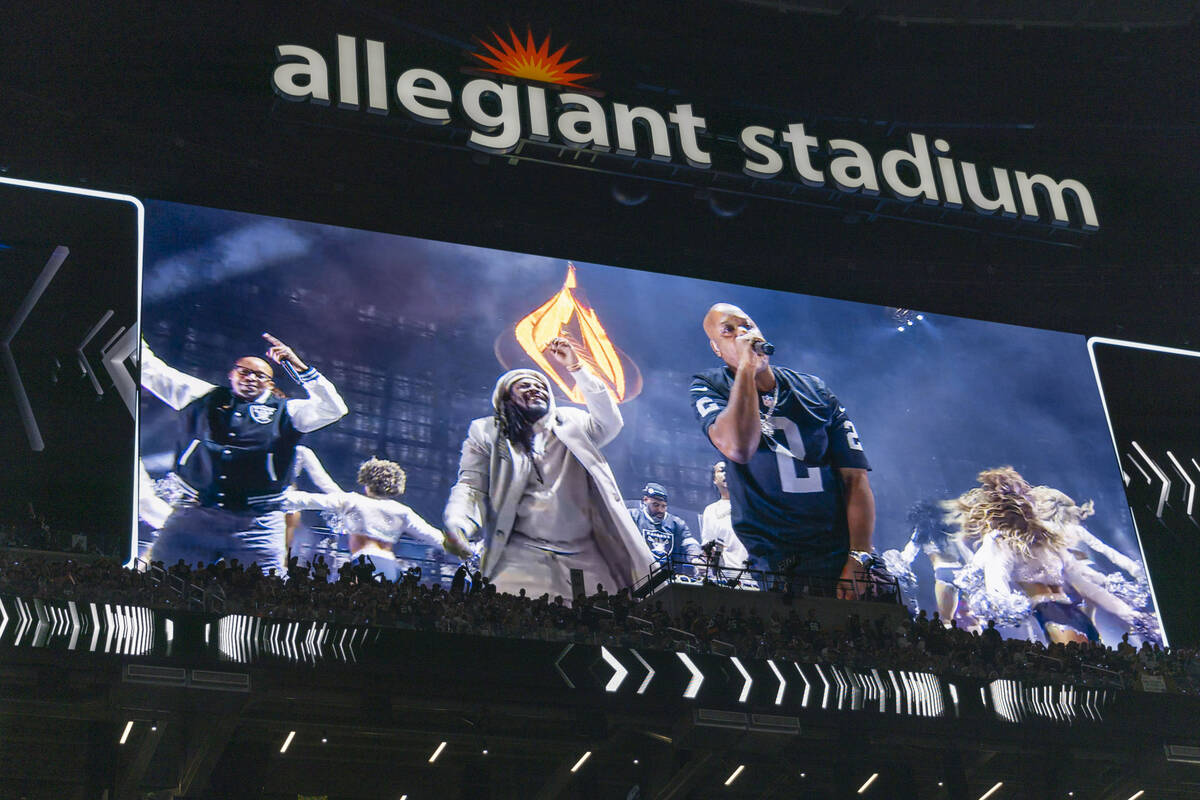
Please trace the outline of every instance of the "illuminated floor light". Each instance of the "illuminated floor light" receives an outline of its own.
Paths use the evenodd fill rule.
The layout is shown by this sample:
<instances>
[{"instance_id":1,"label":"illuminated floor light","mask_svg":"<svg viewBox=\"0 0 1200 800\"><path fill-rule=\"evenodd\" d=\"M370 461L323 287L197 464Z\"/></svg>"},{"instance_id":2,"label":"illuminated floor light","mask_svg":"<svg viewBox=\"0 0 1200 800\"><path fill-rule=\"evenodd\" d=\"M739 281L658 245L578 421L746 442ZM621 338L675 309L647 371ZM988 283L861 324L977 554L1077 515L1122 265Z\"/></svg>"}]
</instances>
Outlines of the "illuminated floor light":
<instances>
[{"instance_id":1,"label":"illuminated floor light","mask_svg":"<svg viewBox=\"0 0 1200 800\"><path fill-rule=\"evenodd\" d=\"M1139 790L1127 800L1137 800L1145 794L1144 790Z\"/></svg>"},{"instance_id":2,"label":"illuminated floor light","mask_svg":"<svg viewBox=\"0 0 1200 800\"><path fill-rule=\"evenodd\" d=\"M119 744L124 745L126 742L131 732L134 723L133 720L129 720L124 728L124 729L119 741Z\"/></svg>"},{"instance_id":3,"label":"illuminated floor light","mask_svg":"<svg viewBox=\"0 0 1200 800\"><path fill-rule=\"evenodd\" d=\"M442 741L435 750L428 760L428 763L433 764L438 758L446 747L448 742Z\"/></svg>"},{"instance_id":4,"label":"illuminated floor light","mask_svg":"<svg viewBox=\"0 0 1200 800\"><path fill-rule=\"evenodd\" d=\"M1002 788L1004 782L998 782L979 798L979 800L986 800L997 792Z\"/></svg>"},{"instance_id":5,"label":"illuminated floor light","mask_svg":"<svg viewBox=\"0 0 1200 800\"><path fill-rule=\"evenodd\" d=\"M280 753L286 753L291 744L295 737L297 731L289 731L289 732L282 745L280 749Z\"/></svg>"},{"instance_id":6,"label":"illuminated floor light","mask_svg":"<svg viewBox=\"0 0 1200 800\"><path fill-rule=\"evenodd\" d=\"M857 791L857 794L864 794L878 777L879 773L873 773L860 787Z\"/></svg>"},{"instance_id":7,"label":"illuminated floor light","mask_svg":"<svg viewBox=\"0 0 1200 800\"><path fill-rule=\"evenodd\" d=\"M739 765L724 782L724 786L730 786L740 775L745 770L745 765Z\"/></svg>"},{"instance_id":8,"label":"illuminated floor light","mask_svg":"<svg viewBox=\"0 0 1200 800\"><path fill-rule=\"evenodd\" d=\"M590 757L593 753L590 751L586 751L573 766L569 772L573 773L577 772Z\"/></svg>"}]
</instances>

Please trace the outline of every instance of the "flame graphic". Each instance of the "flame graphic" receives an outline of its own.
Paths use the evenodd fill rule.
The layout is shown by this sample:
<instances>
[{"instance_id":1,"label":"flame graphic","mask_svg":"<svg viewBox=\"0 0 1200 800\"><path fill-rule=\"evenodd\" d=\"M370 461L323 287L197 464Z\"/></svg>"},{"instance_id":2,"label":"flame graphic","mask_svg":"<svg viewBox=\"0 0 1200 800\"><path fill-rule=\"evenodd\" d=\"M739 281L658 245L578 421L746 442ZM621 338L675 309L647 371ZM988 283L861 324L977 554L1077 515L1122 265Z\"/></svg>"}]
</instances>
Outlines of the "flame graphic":
<instances>
[{"instance_id":1,"label":"flame graphic","mask_svg":"<svg viewBox=\"0 0 1200 800\"><path fill-rule=\"evenodd\" d=\"M505 368L511 368L526 358L531 359L536 367L548 375L570 401L579 404L585 403L583 395L574 385L574 380L557 361L547 356L547 346L552 339L561 335L573 340L581 360L585 362L591 372L607 384L618 402L625 402L637 396L642 388L641 372L634 362L614 345L596 313L578 293L575 266L568 262L567 274L561 289L543 304L516 322L512 329L501 334L496 341L496 355Z\"/></svg>"},{"instance_id":2,"label":"flame graphic","mask_svg":"<svg viewBox=\"0 0 1200 800\"><path fill-rule=\"evenodd\" d=\"M481 39L476 40L491 53L493 58L477 52L470 55L490 66L484 72L575 88L584 88L575 82L594 78L595 74L569 71L585 59L579 58L564 63L561 59L568 45L564 45L552 54L549 53L550 38L548 34L540 45L536 45L531 30L527 32L527 38L523 43L509 27L510 42L492 30L495 45Z\"/></svg>"}]
</instances>

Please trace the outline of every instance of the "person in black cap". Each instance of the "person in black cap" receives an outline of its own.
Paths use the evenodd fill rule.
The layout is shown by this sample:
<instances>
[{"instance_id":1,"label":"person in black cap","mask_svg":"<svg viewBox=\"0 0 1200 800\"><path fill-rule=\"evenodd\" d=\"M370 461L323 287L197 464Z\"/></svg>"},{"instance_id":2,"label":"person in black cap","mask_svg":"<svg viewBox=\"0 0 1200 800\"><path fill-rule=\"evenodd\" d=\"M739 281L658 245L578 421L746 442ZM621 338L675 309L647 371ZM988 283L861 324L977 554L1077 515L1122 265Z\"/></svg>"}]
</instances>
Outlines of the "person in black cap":
<instances>
[{"instance_id":1,"label":"person in black cap","mask_svg":"<svg viewBox=\"0 0 1200 800\"><path fill-rule=\"evenodd\" d=\"M683 519L668 512L668 494L660 483L650 482L643 487L641 504L629 512L659 565L673 563L675 570L686 575L694 575L701 556L700 546Z\"/></svg>"}]
</instances>

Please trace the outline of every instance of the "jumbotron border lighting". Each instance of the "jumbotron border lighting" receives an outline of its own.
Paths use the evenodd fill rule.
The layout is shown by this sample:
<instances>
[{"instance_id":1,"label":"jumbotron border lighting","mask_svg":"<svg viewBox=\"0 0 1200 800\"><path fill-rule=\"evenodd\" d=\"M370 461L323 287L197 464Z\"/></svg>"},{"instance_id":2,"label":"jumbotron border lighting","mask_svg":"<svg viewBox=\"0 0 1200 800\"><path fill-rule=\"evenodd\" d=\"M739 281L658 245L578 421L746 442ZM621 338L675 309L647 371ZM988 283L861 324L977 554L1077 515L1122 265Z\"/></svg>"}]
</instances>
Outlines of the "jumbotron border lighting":
<instances>
[{"instance_id":1,"label":"jumbotron border lighting","mask_svg":"<svg viewBox=\"0 0 1200 800\"><path fill-rule=\"evenodd\" d=\"M145 209L141 201L134 196L76 187L4 177L0 177L0 185L4 185L119 201L130 203L136 210L137 245L136 250L136 267L137 271L135 308L136 322L129 332L136 332L140 337L142 301L142 289L145 231ZM126 567L134 567L138 544L138 456L135 448L133 460L129 466L133 489L130 530L130 557ZM135 402L132 411L134 422L134 441L141 441ZM6 339L3 348L7 356L8 343ZM10 378L15 367L15 363L10 365ZM34 450L42 449L35 445Z\"/></svg>"}]
</instances>

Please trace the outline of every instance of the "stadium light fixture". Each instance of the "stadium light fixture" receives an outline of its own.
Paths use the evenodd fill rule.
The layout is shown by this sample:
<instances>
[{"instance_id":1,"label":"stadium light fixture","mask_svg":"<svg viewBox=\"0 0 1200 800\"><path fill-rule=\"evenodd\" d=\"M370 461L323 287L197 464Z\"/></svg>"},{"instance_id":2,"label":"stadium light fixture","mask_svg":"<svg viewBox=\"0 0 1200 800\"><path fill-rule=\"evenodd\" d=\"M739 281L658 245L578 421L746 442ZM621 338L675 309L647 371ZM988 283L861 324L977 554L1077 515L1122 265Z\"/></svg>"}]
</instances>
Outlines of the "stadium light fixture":
<instances>
[{"instance_id":1,"label":"stadium light fixture","mask_svg":"<svg viewBox=\"0 0 1200 800\"><path fill-rule=\"evenodd\" d=\"M873 773L860 787L857 791L857 794L864 794L878 777L880 773Z\"/></svg>"},{"instance_id":2,"label":"stadium light fixture","mask_svg":"<svg viewBox=\"0 0 1200 800\"><path fill-rule=\"evenodd\" d=\"M295 737L296 731L293 730L289 732L282 745L279 752L281 753L286 753L291 744Z\"/></svg>"},{"instance_id":3,"label":"stadium light fixture","mask_svg":"<svg viewBox=\"0 0 1200 800\"><path fill-rule=\"evenodd\" d=\"M442 740L428 760L428 763L433 764L438 758L446 747L448 742Z\"/></svg>"},{"instance_id":4,"label":"stadium light fixture","mask_svg":"<svg viewBox=\"0 0 1200 800\"><path fill-rule=\"evenodd\" d=\"M119 744L124 745L126 742L131 732L134 722L133 720L128 720L119 739Z\"/></svg>"},{"instance_id":5,"label":"stadium light fixture","mask_svg":"<svg viewBox=\"0 0 1200 800\"><path fill-rule=\"evenodd\" d=\"M979 798L979 800L986 800L992 796L997 792L1003 787L1003 782L998 782Z\"/></svg>"},{"instance_id":6,"label":"stadium light fixture","mask_svg":"<svg viewBox=\"0 0 1200 800\"><path fill-rule=\"evenodd\" d=\"M586 751L578 760L571 769L570 772L573 773L577 772L590 757L593 753L590 751Z\"/></svg>"},{"instance_id":7,"label":"stadium light fixture","mask_svg":"<svg viewBox=\"0 0 1200 800\"><path fill-rule=\"evenodd\" d=\"M740 775L745 769L745 764L736 766L736 768L724 782L724 786L730 786Z\"/></svg>"}]
</instances>

